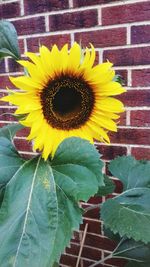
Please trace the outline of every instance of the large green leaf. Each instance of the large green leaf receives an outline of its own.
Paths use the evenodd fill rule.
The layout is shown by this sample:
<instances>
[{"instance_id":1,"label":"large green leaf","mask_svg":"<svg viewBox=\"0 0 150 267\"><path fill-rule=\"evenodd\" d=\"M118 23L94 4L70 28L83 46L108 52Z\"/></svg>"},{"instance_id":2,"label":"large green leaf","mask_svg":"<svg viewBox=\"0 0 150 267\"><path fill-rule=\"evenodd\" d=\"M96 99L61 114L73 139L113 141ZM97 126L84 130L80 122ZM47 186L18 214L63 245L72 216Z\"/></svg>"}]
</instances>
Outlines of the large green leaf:
<instances>
[{"instance_id":1,"label":"large green leaf","mask_svg":"<svg viewBox=\"0 0 150 267\"><path fill-rule=\"evenodd\" d=\"M135 189L131 189L126 191L119 196L112 199L107 200L102 206L101 211L101 218L103 219L105 226L110 228L114 233L119 233L121 237L125 235L129 238L132 238L137 241L142 241L146 243L150 242L150 207L149 203L150 197L150 188L137 188Z\"/></svg>"},{"instance_id":2,"label":"large green leaf","mask_svg":"<svg viewBox=\"0 0 150 267\"><path fill-rule=\"evenodd\" d=\"M24 162L24 161L19 155L17 151L16 151L14 147L9 140L3 137L0 137L0 188L4 186L12 177L18 169Z\"/></svg>"},{"instance_id":3,"label":"large green leaf","mask_svg":"<svg viewBox=\"0 0 150 267\"><path fill-rule=\"evenodd\" d=\"M125 266L126 267L150 267L150 263L149 262L141 263L140 263L136 261L132 261L128 262Z\"/></svg>"},{"instance_id":4,"label":"large green leaf","mask_svg":"<svg viewBox=\"0 0 150 267\"><path fill-rule=\"evenodd\" d=\"M17 33L12 23L11 23L7 21L2 20L1 22L0 20L0 58L2 58L6 56L10 56L16 59L19 59L20 57L19 47L18 46Z\"/></svg>"},{"instance_id":5,"label":"large green leaf","mask_svg":"<svg viewBox=\"0 0 150 267\"><path fill-rule=\"evenodd\" d=\"M63 141L58 148L53 159L51 163L53 169L55 180L58 185L65 193L68 196L75 197L73 198L77 201L81 200L86 201L93 195L97 193L99 186L104 186L102 171L103 164L98 157L100 157L95 147L85 140L78 138L74 137L72 138L68 138Z\"/></svg>"},{"instance_id":6,"label":"large green leaf","mask_svg":"<svg viewBox=\"0 0 150 267\"><path fill-rule=\"evenodd\" d=\"M15 136L16 132L22 129L23 128L24 128L22 125L18 124L10 124L1 128L0 129L0 137L4 137L8 139L13 143L13 137Z\"/></svg>"},{"instance_id":7,"label":"large green leaf","mask_svg":"<svg viewBox=\"0 0 150 267\"><path fill-rule=\"evenodd\" d=\"M11 124L0 129L0 188L3 188L7 182L11 179L14 174L18 169L24 162L24 161L20 156L16 150L13 144L13 138L17 131L21 129L22 127L21 125L17 124Z\"/></svg>"},{"instance_id":8,"label":"large green leaf","mask_svg":"<svg viewBox=\"0 0 150 267\"><path fill-rule=\"evenodd\" d=\"M114 176L118 178L122 181L124 186L124 190L132 188L145 187L150 187L150 163L149 161L145 162L135 160L133 157L129 156L128 157L122 156L124 157L119 157L114 160L112 160L109 166L109 169L110 171L113 175Z\"/></svg>"},{"instance_id":9,"label":"large green leaf","mask_svg":"<svg viewBox=\"0 0 150 267\"><path fill-rule=\"evenodd\" d=\"M55 238L58 216L58 208L57 203L56 190L54 181L50 166L40 158L36 158L26 162L25 162L15 174L6 187L4 198L0 212L0 266L7 267L47 267L49 266L52 250Z\"/></svg>"},{"instance_id":10,"label":"large green leaf","mask_svg":"<svg viewBox=\"0 0 150 267\"><path fill-rule=\"evenodd\" d=\"M97 192L99 185L103 185L103 181L102 168L103 165L99 158L99 155L96 149L88 141L77 138L69 138L63 141L58 148L53 159L50 163L53 171L53 173L57 188L58 204L60 210L57 230L54 248L52 261L59 259L61 253L69 243L73 230L78 229L79 225L81 222L81 211L78 206L78 201L82 200L86 201L93 195Z\"/></svg>"},{"instance_id":11,"label":"large green leaf","mask_svg":"<svg viewBox=\"0 0 150 267\"><path fill-rule=\"evenodd\" d=\"M79 207L78 200L86 200L97 192L99 185L103 185L102 166L98 153L94 147L86 141L79 138L70 138L62 142L58 148L53 159L49 161L45 162L39 157L26 162L18 169L12 178L7 184L5 193L0 212L0 244L3 244L0 248L0 266L7 267L49 267L53 266L54 262L59 261L60 256L70 241L73 231L79 229L79 225L82 221L82 211Z\"/></svg>"}]
</instances>

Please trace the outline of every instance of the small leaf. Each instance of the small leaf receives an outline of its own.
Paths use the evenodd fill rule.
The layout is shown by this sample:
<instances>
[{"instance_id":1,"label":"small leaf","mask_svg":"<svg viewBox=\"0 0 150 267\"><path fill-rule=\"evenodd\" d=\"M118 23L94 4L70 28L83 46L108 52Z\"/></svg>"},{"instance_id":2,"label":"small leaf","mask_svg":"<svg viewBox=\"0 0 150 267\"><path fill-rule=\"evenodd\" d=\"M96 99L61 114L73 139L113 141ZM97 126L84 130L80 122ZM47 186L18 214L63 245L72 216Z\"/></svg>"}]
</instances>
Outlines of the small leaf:
<instances>
[{"instance_id":1,"label":"small leaf","mask_svg":"<svg viewBox=\"0 0 150 267\"><path fill-rule=\"evenodd\" d=\"M100 186L96 195L99 196L105 196L114 192L115 186L114 182L106 175L104 175L104 181L105 185L104 186Z\"/></svg>"},{"instance_id":2,"label":"small leaf","mask_svg":"<svg viewBox=\"0 0 150 267\"><path fill-rule=\"evenodd\" d=\"M115 75L114 79L112 80L119 83L122 85L125 85L125 82L122 76L120 75Z\"/></svg>"},{"instance_id":3,"label":"small leaf","mask_svg":"<svg viewBox=\"0 0 150 267\"><path fill-rule=\"evenodd\" d=\"M105 226L111 229L115 233L119 233L121 237L126 235L128 238L132 238L137 241L142 241L146 243L150 242L150 233L149 229L150 221L150 207L149 203L150 195L150 188L138 188L136 189L131 189L126 191L119 196L112 199L107 200L106 202L102 204L101 213L101 217L104 222Z\"/></svg>"},{"instance_id":4,"label":"small leaf","mask_svg":"<svg viewBox=\"0 0 150 267\"><path fill-rule=\"evenodd\" d=\"M134 157L129 156L125 157L124 155L123 157L119 157L112 161L111 162L109 166L109 169L113 176L117 177L118 178L122 181L124 186L124 190L133 188L144 187L150 187L150 162L142 161L138 161L133 158Z\"/></svg>"},{"instance_id":5,"label":"small leaf","mask_svg":"<svg viewBox=\"0 0 150 267\"><path fill-rule=\"evenodd\" d=\"M17 33L13 24L7 21L2 20L1 22L0 20L0 58L2 58L6 56L10 56L16 59L20 59L20 54L19 50L17 37Z\"/></svg>"}]
</instances>

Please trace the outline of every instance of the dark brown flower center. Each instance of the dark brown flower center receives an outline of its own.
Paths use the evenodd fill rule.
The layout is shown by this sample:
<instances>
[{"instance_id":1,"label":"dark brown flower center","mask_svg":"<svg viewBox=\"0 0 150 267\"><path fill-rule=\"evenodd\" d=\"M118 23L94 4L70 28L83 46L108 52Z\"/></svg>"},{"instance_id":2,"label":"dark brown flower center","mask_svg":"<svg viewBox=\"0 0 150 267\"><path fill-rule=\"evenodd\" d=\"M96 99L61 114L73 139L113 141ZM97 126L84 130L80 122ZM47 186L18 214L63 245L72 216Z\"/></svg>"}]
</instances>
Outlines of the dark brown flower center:
<instances>
[{"instance_id":1,"label":"dark brown flower center","mask_svg":"<svg viewBox=\"0 0 150 267\"><path fill-rule=\"evenodd\" d=\"M50 81L46 87L42 91L40 96L41 98L41 102L44 116L48 123L53 127L59 129L67 130L76 129L83 125L89 118L93 109L94 103L94 94L92 89L90 85L81 77L77 77L66 75L62 75L57 77L52 81Z\"/></svg>"}]
</instances>

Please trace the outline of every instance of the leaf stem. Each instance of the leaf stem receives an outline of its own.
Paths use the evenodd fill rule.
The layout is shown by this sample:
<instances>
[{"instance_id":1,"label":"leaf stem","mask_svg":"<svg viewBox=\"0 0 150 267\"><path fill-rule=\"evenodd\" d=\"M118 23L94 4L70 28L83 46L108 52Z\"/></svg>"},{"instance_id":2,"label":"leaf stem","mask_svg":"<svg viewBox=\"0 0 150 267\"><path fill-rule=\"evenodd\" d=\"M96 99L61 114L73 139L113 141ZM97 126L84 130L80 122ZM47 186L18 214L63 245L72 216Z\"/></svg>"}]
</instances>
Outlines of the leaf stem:
<instances>
[{"instance_id":1,"label":"leaf stem","mask_svg":"<svg viewBox=\"0 0 150 267\"><path fill-rule=\"evenodd\" d=\"M97 266L97 265L102 263L106 261L107 260L112 258L112 253L106 257L105 258L100 260L101 261L98 261L88 267L93 267Z\"/></svg>"}]
</instances>

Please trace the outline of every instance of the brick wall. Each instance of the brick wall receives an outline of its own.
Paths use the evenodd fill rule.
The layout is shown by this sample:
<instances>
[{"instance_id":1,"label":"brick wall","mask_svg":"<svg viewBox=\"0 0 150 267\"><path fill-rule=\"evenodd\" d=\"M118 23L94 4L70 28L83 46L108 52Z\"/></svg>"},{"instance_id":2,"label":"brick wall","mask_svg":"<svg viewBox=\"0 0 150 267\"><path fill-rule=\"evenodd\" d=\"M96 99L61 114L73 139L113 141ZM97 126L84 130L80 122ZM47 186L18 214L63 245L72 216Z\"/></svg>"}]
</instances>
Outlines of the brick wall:
<instances>
[{"instance_id":1,"label":"brick wall","mask_svg":"<svg viewBox=\"0 0 150 267\"><path fill-rule=\"evenodd\" d=\"M126 112L121 116L119 128L119 132L111 134L111 145L98 144L98 149L103 155L107 171L107 162L118 155L125 155L132 154L138 159L150 159L150 44L150 1L148 0L84 0L0 0L0 18L11 20L16 28L19 35L19 43L22 56L26 50L37 52L39 44L43 44L49 46L56 43L60 46L67 42L71 44L75 40L82 43L82 45L88 45L89 41L93 43L97 52L97 61L101 62L107 59L113 62L117 73L123 76L128 93L120 97L124 102L126 106ZM71 242L71 246L61 260L61 266L68 266L75 267L81 246L83 235L85 233L85 240L80 260L79 267L85 267L108 254L114 248L114 243L103 237L102 224L98 219L98 210L93 210L86 213L84 223L81 227L80 233L75 233L74 237ZM0 66L0 97L6 94L6 86L13 88L8 79L8 73L15 76L22 74L23 70L11 59L5 59ZM30 153L32 156L31 144L24 141L28 130L24 130L15 138L15 142L20 151L26 156ZM15 108L0 101L0 110L1 114L14 112ZM6 125L15 119L10 114L0 116L0 126ZM124 262L116 259L105 262L105 266L124 266ZM102 200L97 198L92 198L88 204L83 205L87 207ZM115 194L121 192L121 186L118 180L114 180L116 184L116 189Z\"/></svg>"}]
</instances>

